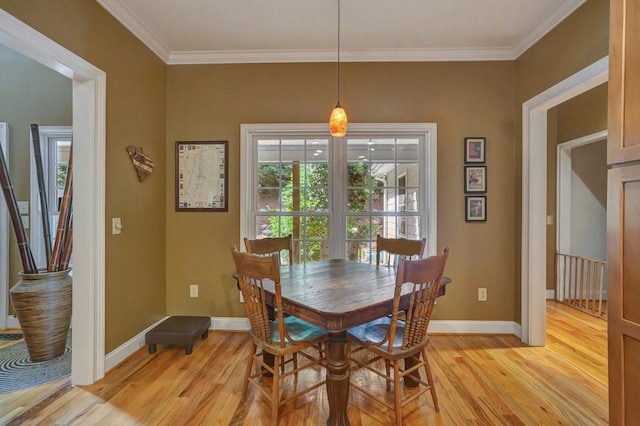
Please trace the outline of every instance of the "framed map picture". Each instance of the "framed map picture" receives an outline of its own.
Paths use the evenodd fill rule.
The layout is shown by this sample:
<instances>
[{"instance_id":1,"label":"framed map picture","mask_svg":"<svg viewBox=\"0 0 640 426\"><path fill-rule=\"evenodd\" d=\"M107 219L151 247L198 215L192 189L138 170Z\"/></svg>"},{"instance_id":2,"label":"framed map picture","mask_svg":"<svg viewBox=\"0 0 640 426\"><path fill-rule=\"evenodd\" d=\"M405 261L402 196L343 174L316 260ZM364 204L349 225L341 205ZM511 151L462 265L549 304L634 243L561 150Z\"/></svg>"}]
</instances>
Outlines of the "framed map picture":
<instances>
[{"instance_id":1,"label":"framed map picture","mask_svg":"<svg viewBox=\"0 0 640 426\"><path fill-rule=\"evenodd\" d=\"M228 141L177 141L176 146L176 174L175 207L176 211L228 211L228 207L226 194L228 186Z\"/></svg>"}]
</instances>

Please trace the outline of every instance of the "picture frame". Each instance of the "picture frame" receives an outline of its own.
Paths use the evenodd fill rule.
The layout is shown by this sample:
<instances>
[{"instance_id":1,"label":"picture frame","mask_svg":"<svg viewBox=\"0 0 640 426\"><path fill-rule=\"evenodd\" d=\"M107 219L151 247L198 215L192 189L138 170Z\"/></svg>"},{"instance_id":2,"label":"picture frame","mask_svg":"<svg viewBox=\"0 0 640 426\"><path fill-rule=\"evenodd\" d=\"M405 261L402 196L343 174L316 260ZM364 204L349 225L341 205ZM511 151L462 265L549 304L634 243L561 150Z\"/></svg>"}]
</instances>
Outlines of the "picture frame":
<instances>
[{"instance_id":1,"label":"picture frame","mask_svg":"<svg viewBox=\"0 0 640 426\"><path fill-rule=\"evenodd\" d=\"M487 203L486 196L465 196L465 222L486 222L487 218Z\"/></svg>"},{"instance_id":2,"label":"picture frame","mask_svg":"<svg viewBox=\"0 0 640 426\"><path fill-rule=\"evenodd\" d=\"M175 147L175 211L210 212L228 212L228 198L226 194L228 190L228 141L177 141Z\"/></svg>"},{"instance_id":3,"label":"picture frame","mask_svg":"<svg viewBox=\"0 0 640 426\"><path fill-rule=\"evenodd\" d=\"M486 160L486 137L464 137L464 164L484 164Z\"/></svg>"},{"instance_id":4,"label":"picture frame","mask_svg":"<svg viewBox=\"0 0 640 426\"><path fill-rule=\"evenodd\" d=\"M464 166L464 193L483 193L487 192L487 166Z\"/></svg>"}]
</instances>

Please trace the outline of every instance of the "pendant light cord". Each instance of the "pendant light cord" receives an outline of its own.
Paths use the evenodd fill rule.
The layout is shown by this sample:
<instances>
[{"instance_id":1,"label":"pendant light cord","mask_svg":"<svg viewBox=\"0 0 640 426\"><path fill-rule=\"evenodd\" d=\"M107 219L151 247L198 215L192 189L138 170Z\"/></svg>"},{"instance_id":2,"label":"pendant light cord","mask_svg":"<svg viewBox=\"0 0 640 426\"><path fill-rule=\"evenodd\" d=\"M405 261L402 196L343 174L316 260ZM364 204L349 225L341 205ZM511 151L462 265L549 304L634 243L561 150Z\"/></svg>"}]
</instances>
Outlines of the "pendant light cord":
<instances>
[{"instance_id":1,"label":"pendant light cord","mask_svg":"<svg viewBox=\"0 0 640 426\"><path fill-rule=\"evenodd\" d=\"M337 104L339 107L340 103L340 0L336 0L338 1L338 29L337 33L338 37L337 44L337 76L338 82L337 86L338 90L337 97Z\"/></svg>"}]
</instances>

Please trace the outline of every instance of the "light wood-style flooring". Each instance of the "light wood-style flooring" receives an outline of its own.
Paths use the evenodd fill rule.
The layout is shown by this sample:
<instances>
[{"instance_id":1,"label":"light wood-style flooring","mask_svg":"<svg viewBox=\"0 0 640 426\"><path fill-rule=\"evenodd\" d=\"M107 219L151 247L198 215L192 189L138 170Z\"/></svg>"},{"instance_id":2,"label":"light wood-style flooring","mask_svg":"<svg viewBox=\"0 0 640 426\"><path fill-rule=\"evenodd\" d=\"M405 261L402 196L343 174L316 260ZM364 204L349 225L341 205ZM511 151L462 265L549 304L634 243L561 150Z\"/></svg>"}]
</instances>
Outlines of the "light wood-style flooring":
<instances>
[{"instance_id":1,"label":"light wood-style flooring","mask_svg":"<svg viewBox=\"0 0 640 426\"><path fill-rule=\"evenodd\" d=\"M433 335L430 349L432 370L435 377L441 412L435 413L428 392L404 409L406 425L543 425L556 424L579 425L602 425L608 423L606 322L550 300L547 305L547 346L543 348L526 347L513 335ZM157 354L149 355L145 346L108 373L105 378L90 386L71 386L68 379L31 389L0 395L0 424L117 425L269 425L270 406L257 391L250 389L247 403L240 402L241 382L249 341L246 333L212 331L206 340L196 345L192 355L186 356L182 348L159 346ZM281 417L281 425L324 425L328 414L326 393L324 387L284 406ZM352 425L391 425L394 415L352 389L348 414ZM362 370L351 377L383 392L385 384ZM323 377L324 371L316 370L300 377L299 383Z\"/></svg>"}]
</instances>

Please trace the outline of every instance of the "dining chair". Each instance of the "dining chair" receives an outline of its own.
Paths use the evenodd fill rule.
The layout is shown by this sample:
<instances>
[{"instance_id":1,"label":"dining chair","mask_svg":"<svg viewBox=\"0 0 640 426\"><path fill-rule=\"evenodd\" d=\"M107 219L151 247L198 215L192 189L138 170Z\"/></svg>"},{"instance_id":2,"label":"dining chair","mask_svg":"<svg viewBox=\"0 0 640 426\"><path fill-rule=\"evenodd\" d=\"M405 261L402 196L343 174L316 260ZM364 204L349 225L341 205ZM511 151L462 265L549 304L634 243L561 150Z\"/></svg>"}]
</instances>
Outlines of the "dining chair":
<instances>
[{"instance_id":1,"label":"dining chair","mask_svg":"<svg viewBox=\"0 0 640 426\"><path fill-rule=\"evenodd\" d=\"M400 257L394 292L392 317L383 317L350 329L347 334L349 341L358 344L354 350L348 345L348 356L351 372L364 368L386 379L386 390L389 391L392 383L394 391L394 403L390 404L387 400L373 393L371 386L366 388L351 380L350 386L394 411L397 425L402 425L402 407L429 390L437 413L439 409L435 387L427 355L427 348L429 341L427 330L434 304L440 288L442 275L447 261L449 249L445 247L441 255L412 260ZM424 387L413 393L404 396L399 381L409 374ZM411 356L415 362L409 368L406 363L401 369L400 361ZM426 381L416 374L420 367L424 368ZM406 315L406 321L399 321L399 315L404 308ZM384 372L379 364L375 364L380 360L384 361ZM365 351L363 356L354 357L355 353Z\"/></svg>"},{"instance_id":2,"label":"dining chair","mask_svg":"<svg viewBox=\"0 0 640 426\"><path fill-rule=\"evenodd\" d=\"M290 233L287 237L272 237L257 239L252 239L244 238L245 248L248 253L263 255L268 255L273 253L277 253L280 255L282 251L286 251L288 255L289 265L293 265L293 252L292 237Z\"/></svg>"},{"instance_id":3,"label":"dining chair","mask_svg":"<svg viewBox=\"0 0 640 426\"><path fill-rule=\"evenodd\" d=\"M277 425L280 407L286 403L323 385L326 380L318 381L300 391L296 391L298 372L311 367L324 365L325 358L322 352L317 358L303 351L327 340L326 331L291 315L284 318L280 283L279 258L276 254L265 256L238 252L234 246L232 252L241 291L243 295L246 313L250 323L249 333L252 343L245 372L242 394L242 400L246 398L249 383L253 385L272 403L272 424ZM273 282L277 317L271 321L268 315L267 296L264 285L269 281ZM282 401L280 389L283 380L292 375L295 375L294 392ZM261 384L262 378L269 375L273 377L271 386ZM281 365L291 361L294 367L286 372L281 370ZM298 355L303 357L304 365L298 366ZM288 362L284 359L289 355L293 356ZM273 359L273 365L264 359ZM251 373L255 364L256 372ZM263 357L269 353L270 357Z\"/></svg>"},{"instance_id":4,"label":"dining chair","mask_svg":"<svg viewBox=\"0 0 640 426\"><path fill-rule=\"evenodd\" d=\"M391 266L391 255L396 255L411 258L415 256L417 258L422 258L426 244L426 238L422 238L421 240L411 240L404 238L387 238L377 235L376 242L376 265L380 265L381 256L381 252L386 252L388 256L387 265Z\"/></svg>"}]
</instances>

